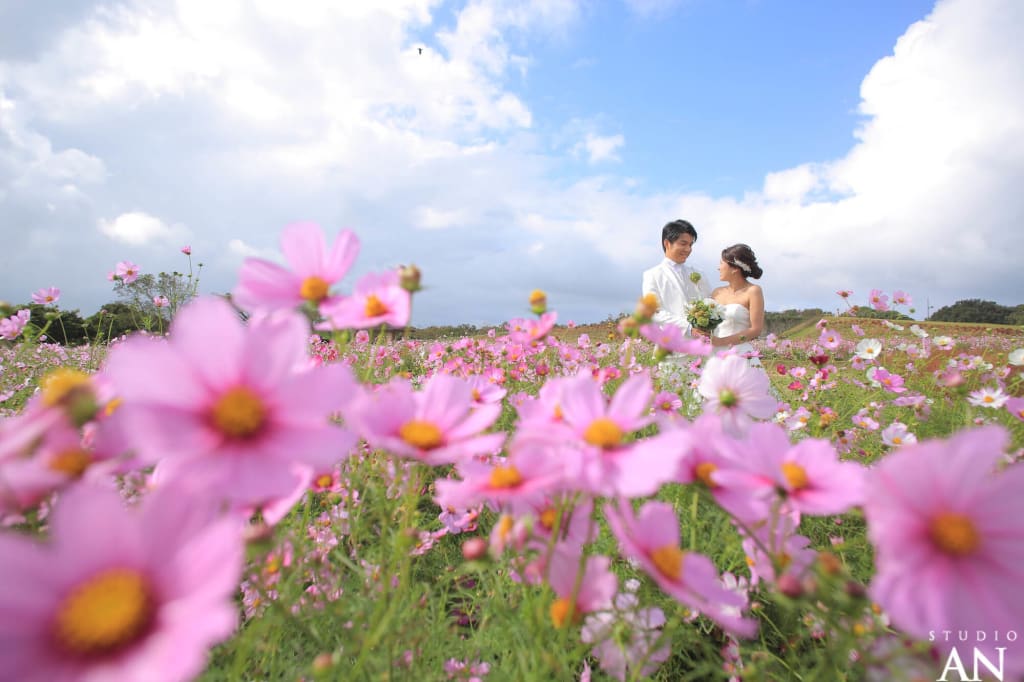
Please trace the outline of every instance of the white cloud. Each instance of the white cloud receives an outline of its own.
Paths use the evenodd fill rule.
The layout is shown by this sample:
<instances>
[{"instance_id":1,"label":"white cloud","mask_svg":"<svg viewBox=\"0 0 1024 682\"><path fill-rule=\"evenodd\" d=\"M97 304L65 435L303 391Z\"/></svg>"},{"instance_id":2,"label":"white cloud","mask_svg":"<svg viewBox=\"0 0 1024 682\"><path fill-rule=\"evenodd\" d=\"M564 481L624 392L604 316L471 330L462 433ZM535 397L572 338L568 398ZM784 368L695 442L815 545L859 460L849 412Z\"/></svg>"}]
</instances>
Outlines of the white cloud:
<instances>
[{"instance_id":1,"label":"white cloud","mask_svg":"<svg viewBox=\"0 0 1024 682\"><path fill-rule=\"evenodd\" d=\"M278 231L296 218L318 220L329 233L351 226L363 241L357 272L416 261L429 285L416 307L417 321L496 321L519 313L530 288L545 288L568 317L593 320L633 305L641 271L661 257L658 235L667 219L686 217L701 231L693 261L711 275L721 247L741 241L751 244L761 260L769 309L828 304L835 289L906 288L939 303L976 296L1015 303L1024 299L1016 258L1024 249L1021 186L1024 173L1024 55L1018 37L1024 6L1011 0L942 0L927 19L914 25L863 80L860 109L864 117L847 153L836 159L809 159L791 168L766 169L763 183L740 198L650 190L644 178L605 174L568 180L556 172L575 155L595 164L617 161L626 140L600 112L582 112L580 120L540 122L518 86L532 65L531 40L558 40L581 19L577 2L471 0L442 26L435 0L398 0L386 3L254 0L181 0L84 12L16 59L0 60L0 226L15 226L0 257L0 294L13 301L43 285L59 285L87 313L110 296L103 275L114 263L145 247L147 271L180 267L176 227L154 216L171 216L187 225L196 258L208 260L203 289L231 290L241 257L275 257ZM634 0L636 11L664 11L671 3ZM28 251L40 256L30 265L10 254Z\"/></svg>"},{"instance_id":2,"label":"white cloud","mask_svg":"<svg viewBox=\"0 0 1024 682\"><path fill-rule=\"evenodd\" d=\"M624 136L620 134L608 136L602 136L591 133L588 133L580 144L581 149L586 152L587 157L590 164L609 161L620 161L617 151L626 144Z\"/></svg>"},{"instance_id":3,"label":"white cloud","mask_svg":"<svg viewBox=\"0 0 1024 682\"><path fill-rule=\"evenodd\" d=\"M128 212L120 215L112 220L100 219L97 224L99 231L114 240L129 245L136 246L158 242L172 243L188 238L189 232L181 225L170 226L160 219L142 212Z\"/></svg>"}]
</instances>

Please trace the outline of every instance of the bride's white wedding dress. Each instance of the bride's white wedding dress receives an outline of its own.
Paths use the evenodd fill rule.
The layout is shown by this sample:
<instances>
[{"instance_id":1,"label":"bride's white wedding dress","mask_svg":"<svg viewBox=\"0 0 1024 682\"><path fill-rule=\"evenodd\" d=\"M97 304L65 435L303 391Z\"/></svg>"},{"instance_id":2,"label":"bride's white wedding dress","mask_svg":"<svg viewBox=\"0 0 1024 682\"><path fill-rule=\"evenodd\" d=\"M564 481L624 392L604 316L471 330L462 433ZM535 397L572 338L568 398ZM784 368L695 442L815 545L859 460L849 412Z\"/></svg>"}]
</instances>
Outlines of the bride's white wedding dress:
<instances>
[{"instance_id":1,"label":"bride's white wedding dress","mask_svg":"<svg viewBox=\"0 0 1024 682\"><path fill-rule=\"evenodd\" d=\"M714 329L714 336L721 338L740 333L749 328L751 323L749 309L739 303L722 304L725 309L724 320ZM732 345L733 352L748 358L748 363L752 366L758 367L762 366L752 345L748 341ZM716 350L723 349L725 347L717 347Z\"/></svg>"}]
</instances>

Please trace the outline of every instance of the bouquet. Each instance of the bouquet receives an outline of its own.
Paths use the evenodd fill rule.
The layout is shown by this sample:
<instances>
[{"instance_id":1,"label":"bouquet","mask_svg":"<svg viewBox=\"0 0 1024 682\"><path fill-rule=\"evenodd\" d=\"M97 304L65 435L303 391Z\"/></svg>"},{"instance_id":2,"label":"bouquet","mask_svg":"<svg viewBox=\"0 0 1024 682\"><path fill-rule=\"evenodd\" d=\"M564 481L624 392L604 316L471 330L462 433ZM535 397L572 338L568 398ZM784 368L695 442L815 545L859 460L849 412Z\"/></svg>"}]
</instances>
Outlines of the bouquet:
<instances>
[{"instance_id":1,"label":"bouquet","mask_svg":"<svg viewBox=\"0 0 1024 682\"><path fill-rule=\"evenodd\" d=\"M725 313L725 308L713 299L709 298L704 298L689 303L687 307L686 314L687 320L692 327L706 332L710 335L716 327L723 321Z\"/></svg>"}]
</instances>

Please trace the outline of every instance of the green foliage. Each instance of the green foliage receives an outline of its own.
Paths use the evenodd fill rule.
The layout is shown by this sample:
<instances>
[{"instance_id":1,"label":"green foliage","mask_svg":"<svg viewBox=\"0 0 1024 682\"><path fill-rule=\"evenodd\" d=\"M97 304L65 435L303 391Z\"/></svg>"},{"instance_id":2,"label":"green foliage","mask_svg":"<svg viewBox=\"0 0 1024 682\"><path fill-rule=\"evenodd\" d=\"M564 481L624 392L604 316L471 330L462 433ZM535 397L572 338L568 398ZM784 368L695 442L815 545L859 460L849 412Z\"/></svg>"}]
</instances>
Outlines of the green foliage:
<instances>
[{"instance_id":1,"label":"green foliage","mask_svg":"<svg viewBox=\"0 0 1024 682\"><path fill-rule=\"evenodd\" d=\"M5 306L10 312L6 310L0 310L0 316L6 317L22 309L28 309L30 313L29 323L34 333L29 333L33 335L43 333L50 341L65 345L76 345L88 342L86 324L80 315L78 310L61 310L54 306L50 306L33 303L28 303L23 305Z\"/></svg>"},{"instance_id":2,"label":"green foliage","mask_svg":"<svg viewBox=\"0 0 1024 682\"><path fill-rule=\"evenodd\" d=\"M871 319L877 319L900 320L912 321L913 318L895 309L883 310L878 310L868 307L859 307L849 313L856 317Z\"/></svg>"},{"instance_id":3,"label":"green foliage","mask_svg":"<svg viewBox=\"0 0 1024 682\"><path fill-rule=\"evenodd\" d=\"M940 308L928 320L935 321L992 324L1020 324L1020 322L1011 322L1011 314L1016 321L1024 318L1024 305L1013 308L1001 305L992 301L976 299L967 299L958 301L951 305Z\"/></svg>"},{"instance_id":4,"label":"green foliage","mask_svg":"<svg viewBox=\"0 0 1024 682\"><path fill-rule=\"evenodd\" d=\"M810 309L790 309L779 312L765 311L765 334L769 334L773 333L779 335L800 324L809 321L817 321L827 314L824 311L816 308Z\"/></svg>"}]
</instances>

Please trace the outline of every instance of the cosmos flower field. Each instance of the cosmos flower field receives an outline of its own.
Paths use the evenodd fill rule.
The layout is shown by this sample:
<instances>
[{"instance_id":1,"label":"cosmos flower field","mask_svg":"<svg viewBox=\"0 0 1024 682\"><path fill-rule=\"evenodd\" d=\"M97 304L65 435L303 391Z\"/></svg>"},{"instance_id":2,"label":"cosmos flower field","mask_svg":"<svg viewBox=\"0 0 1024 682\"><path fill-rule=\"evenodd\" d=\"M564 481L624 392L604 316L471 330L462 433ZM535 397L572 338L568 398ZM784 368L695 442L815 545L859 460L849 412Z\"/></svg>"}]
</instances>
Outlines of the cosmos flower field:
<instances>
[{"instance_id":1,"label":"cosmos flower field","mask_svg":"<svg viewBox=\"0 0 1024 682\"><path fill-rule=\"evenodd\" d=\"M1024 330L836 316L756 345L764 369L650 323L657 302L642 300L615 332L558 323L557 301L524 291L524 317L477 336L423 342L405 336L421 274L410 268L345 279L358 255L358 236L346 230L330 239L316 226L299 222L282 232L284 266L250 258L229 298L202 294L177 311L169 330L65 348L47 342L22 313L0 321L0 671L16 680L643 680L1020 680L1024 674L1024 465ZM863 305L877 309L912 305L910 294L872 290ZM37 291L40 305L57 304L58 289ZM139 269L126 261L111 276L134 277Z\"/></svg>"}]
</instances>

